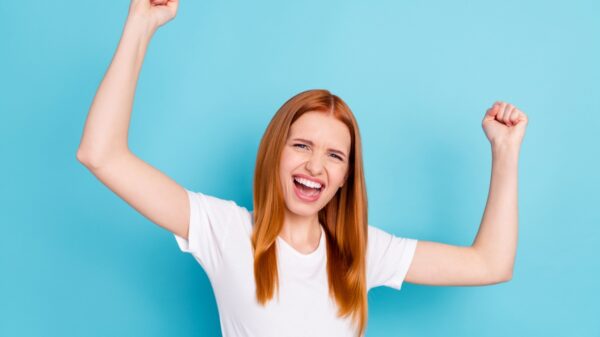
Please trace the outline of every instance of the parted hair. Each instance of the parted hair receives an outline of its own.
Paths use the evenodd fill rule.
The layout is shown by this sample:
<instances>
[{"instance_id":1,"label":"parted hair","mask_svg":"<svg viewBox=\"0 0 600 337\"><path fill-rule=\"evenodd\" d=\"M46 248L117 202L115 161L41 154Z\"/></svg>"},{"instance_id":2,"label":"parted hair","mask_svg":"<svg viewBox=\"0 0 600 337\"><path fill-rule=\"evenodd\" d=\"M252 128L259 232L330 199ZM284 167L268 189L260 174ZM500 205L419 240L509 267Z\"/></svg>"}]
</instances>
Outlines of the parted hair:
<instances>
[{"instance_id":1,"label":"parted hair","mask_svg":"<svg viewBox=\"0 0 600 337\"><path fill-rule=\"evenodd\" d=\"M270 122L261 140L257 155L253 185L253 222L252 242L254 253L254 275L256 286L256 297L259 304L264 305L273 298L275 290L279 291L276 248L276 239L282 228L285 214L285 205L279 172L281 155L289 134L290 127L299 117L308 112L320 112L334 117L342 122L348 127L351 137L351 147L349 156L348 177L345 183L332 198L318 213L318 217L325 230L327 245L327 269L329 294L337 304L339 317L351 317L357 328L357 336L361 336L366 328L367 316L366 254L368 229L367 198L364 175L360 134L356 120L351 110L343 100L326 90L315 89L302 92L287 100L279 109Z\"/></svg>"}]
</instances>

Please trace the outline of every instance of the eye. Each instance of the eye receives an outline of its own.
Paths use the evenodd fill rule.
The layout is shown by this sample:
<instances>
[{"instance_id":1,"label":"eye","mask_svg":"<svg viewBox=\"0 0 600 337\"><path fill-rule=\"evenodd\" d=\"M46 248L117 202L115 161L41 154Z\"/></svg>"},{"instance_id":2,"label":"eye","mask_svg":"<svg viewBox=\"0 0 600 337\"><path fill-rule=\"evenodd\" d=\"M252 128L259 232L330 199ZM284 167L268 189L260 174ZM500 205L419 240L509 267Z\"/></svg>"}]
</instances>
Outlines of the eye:
<instances>
[{"instance_id":1,"label":"eye","mask_svg":"<svg viewBox=\"0 0 600 337\"><path fill-rule=\"evenodd\" d=\"M307 145L299 143L295 144L293 144L294 147L303 148L308 148Z\"/></svg>"},{"instance_id":2,"label":"eye","mask_svg":"<svg viewBox=\"0 0 600 337\"><path fill-rule=\"evenodd\" d=\"M331 156L341 161L343 161L343 158L336 154L332 153L331 155L333 155Z\"/></svg>"}]
</instances>

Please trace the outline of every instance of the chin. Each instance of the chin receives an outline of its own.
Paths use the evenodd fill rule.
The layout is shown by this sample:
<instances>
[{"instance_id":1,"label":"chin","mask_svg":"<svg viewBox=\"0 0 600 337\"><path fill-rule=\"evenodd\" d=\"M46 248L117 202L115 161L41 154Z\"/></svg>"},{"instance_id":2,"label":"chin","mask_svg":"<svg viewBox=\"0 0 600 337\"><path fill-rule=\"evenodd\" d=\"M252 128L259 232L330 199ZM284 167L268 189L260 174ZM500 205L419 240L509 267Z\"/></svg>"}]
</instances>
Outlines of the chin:
<instances>
[{"instance_id":1,"label":"chin","mask_svg":"<svg viewBox=\"0 0 600 337\"><path fill-rule=\"evenodd\" d=\"M293 204L295 205L286 204L286 207L288 211L296 215L304 217L308 217L316 215L323 208L316 209L313 207L306 207L308 206Z\"/></svg>"}]
</instances>

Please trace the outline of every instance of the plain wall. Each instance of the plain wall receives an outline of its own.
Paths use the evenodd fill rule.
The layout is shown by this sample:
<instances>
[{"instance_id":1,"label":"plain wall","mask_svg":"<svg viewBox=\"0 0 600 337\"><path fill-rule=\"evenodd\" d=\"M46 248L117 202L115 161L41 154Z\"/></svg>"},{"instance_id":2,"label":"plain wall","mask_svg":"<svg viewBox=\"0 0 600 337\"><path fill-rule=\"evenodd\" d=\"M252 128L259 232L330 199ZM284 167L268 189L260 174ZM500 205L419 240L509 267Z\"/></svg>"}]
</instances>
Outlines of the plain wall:
<instances>
[{"instance_id":1,"label":"plain wall","mask_svg":"<svg viewBox=\"0 0 600 337\"><path fill-rule=\"evenodd\" d=\"M509 283L480 287L436 287L404 284L401 291L380 287L369 292L370 317L367 336L600 336L598 287L600 222L598 130L600 126L600 6L598 1L514 1L492 2L462 1L301 1L181 1L178 16L157 32L149 46L137 89L129 136L131 151L187 188L252 207L252 182L255 156L260 138L274 112L290 97L309 88L327 88L345 100L356 114L363 138L371 224L399 236L462 245L472 244L487 200L491 167L491 149L480 125L485 111L496 99L514 103L530 117L519 161L519 243L513 279ZM116 49L128 10L129 1L0 1L0 152L2 156L0 168L0 336L219 336L217 304L205 273L191 256L180 252L172 235L146 219L108 189L75 159L88 109Z\"/></svg>"}]
</instances>

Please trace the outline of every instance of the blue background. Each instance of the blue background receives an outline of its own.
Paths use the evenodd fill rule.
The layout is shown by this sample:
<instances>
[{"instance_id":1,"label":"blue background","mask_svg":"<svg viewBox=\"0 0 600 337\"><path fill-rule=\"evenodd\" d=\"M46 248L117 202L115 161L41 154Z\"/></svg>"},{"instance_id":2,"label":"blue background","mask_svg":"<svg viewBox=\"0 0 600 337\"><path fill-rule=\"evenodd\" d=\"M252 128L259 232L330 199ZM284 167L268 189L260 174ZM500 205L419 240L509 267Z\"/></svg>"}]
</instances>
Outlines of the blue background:
<instances>
[{"instance_id":1,"label":"blue background","mask_svg":"<svg viewBox=\"0 0 600 337\"><path fill-rule=\"evenodd\" d=\"M487 196L491 167L490 146L480 126L485 111L496 99L513 102L530 116L519 164L519 246L512 282L482 287L436 287L405 284L400 292L385 287L369 292L370 317L367 336L600 336L600 296L598 291L600 220L598 130L600 126L600 3L596 1L518 1L488 2L464 1L377 1L227 2L183 0L177 17L157 32L149 47L137 89L129 136L131 151L187 188L251 206L254 161L259 140L274 112L290 97L309 88L327 88L348 102L359 122L363 138L371 224L400 236L463 245L471 244L480 223ZM193 258L180 252L171 234L144 218L102 184L75 159L88 109L115 51L128 10L129 1L28 1L0 1L1 50L0 55L0 152L2 156L0 188L0 336L219 336L218 311L208 279Z\"/></svg>"}]
</instances>

